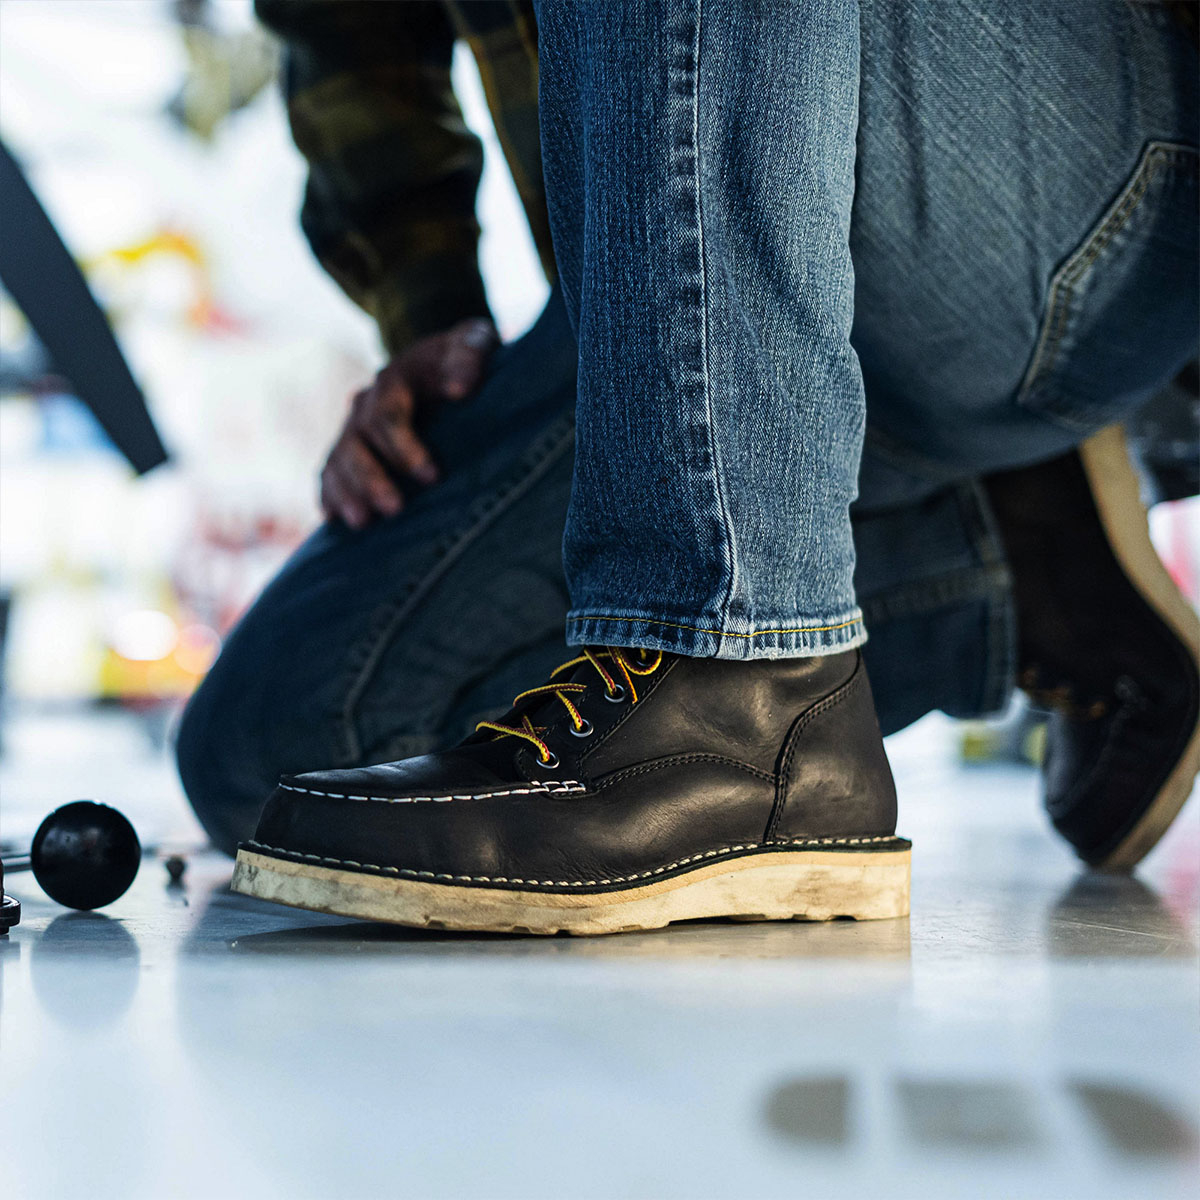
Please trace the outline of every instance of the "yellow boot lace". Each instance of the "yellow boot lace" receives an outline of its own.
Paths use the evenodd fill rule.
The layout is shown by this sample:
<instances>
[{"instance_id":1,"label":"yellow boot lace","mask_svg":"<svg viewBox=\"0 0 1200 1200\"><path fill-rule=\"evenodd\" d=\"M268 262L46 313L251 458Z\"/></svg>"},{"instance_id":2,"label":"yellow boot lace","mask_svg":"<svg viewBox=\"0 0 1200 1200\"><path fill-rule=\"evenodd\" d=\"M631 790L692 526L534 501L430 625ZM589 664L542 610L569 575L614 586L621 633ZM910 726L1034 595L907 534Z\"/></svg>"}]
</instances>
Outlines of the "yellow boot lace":
<instances>
[{"instance_id":1,"label":"yellow boot lace","mask_svg":"<svg viewBox=\"0 0 1200 1200\"><path fill-rule=\"evenodd\" d=\"M608 647L595 650L585 647L582 654L554 668L548 683L522 692L513 701L514 708L529 698L544 695L552 695L562 702L570 715L574 731L584 737L592 728L570 697L572 693L584 693L590 685L581 681L554 682L557 676L582 664L590 662L604 682L606 698L616 701L628 694L633 705L640 699L635 679L653 674L662 663L663 653ZM542 765L553 765L558 759L541 736L548 727L535 725L526 713L518 726L488 721L479 722L475 730L492 730L498 737L511 736L521 738L537 748ZM610 671L602 660L607 660L615 670Z\"/></svg>"}]
</instances>

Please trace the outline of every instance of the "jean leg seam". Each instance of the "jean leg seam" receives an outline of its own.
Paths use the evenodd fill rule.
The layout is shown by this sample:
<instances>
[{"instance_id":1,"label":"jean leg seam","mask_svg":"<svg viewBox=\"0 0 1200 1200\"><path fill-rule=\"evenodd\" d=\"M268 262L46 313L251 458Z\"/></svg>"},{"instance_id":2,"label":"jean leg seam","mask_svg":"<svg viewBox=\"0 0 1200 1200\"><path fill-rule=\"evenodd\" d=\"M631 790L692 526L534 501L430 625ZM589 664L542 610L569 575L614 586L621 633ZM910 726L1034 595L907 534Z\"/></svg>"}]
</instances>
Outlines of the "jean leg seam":
<instances>
[{"instance_id":1,"label":"jean leg seam","mask_svg":"<svg viewBox=\"0 0 1200 1200\"><path fill-rule=\"evenodd\" d=\"M713 487L723 534L721 549L724 559L725 589L718 608L721 626L727 623L734 592L737 555L733 540L733 527L722 482L721 464L717 448L711 386L709 310L709 283L706 259L701 171L699 145L700 65L703 0L695 0L691 60L692 87L691 94L691 146L694 205L697 236L697 263L699 276L701 309L699 326L701 382L709 452L712 465Z\"/></svg>"},{"instance_id":2,"label":"jean leg seam","mask_svg":"<svg viewBox=\"0 0 1200 1200\"><path fill-rule=\"evenodd\" d=\"M467 520L458 532L444 541L438 558L424 574L413 580L404 596L383 607L384 619L376 621L377 631L356 649L357 666L353 668L339 716L340 731L348 763L357 762L361 754L361 741L355 727L359 704L377 670L386 650L413 611L473 543L544 476L564 452L574 444L574 415L556 421L522 458L515 476L471 510Z\"/></svg>"}]
</instances>

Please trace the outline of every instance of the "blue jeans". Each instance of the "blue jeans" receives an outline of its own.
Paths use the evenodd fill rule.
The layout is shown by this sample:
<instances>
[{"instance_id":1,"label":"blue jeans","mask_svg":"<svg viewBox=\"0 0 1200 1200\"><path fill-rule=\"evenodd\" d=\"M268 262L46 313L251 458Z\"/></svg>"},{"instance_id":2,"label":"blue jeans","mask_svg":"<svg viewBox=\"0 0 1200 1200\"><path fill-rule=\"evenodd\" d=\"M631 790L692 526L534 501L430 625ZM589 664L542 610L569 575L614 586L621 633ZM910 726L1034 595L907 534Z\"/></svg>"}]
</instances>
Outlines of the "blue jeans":
<instances>
[{"instance_id":1,"label":"blue jeans","mask_svg":"<svg viewBox=\"0 0 1200 1200\"><path fill-rule=\"evenodd\" d=\"M863 642L850 519L868 414L875 430L870 447L902 478L864 482L862 501L871 508L912 499L912 480L924 488L1053 455L1146 400L1196 352L1196 51L1162 8L1114 0L992 5L976 1L816 0L781 5L739 0L633 0L620 4L550 3L539 5L540 111L550 217L567 307L579 340L577 463L564 540L570 643L619 643L704 656L746 658L834 652Z\"/></svg>"},{"instance_id":2,"label":"blue jeans","mask_svg":"<svg viewBox=\"0 0 1200 1200\"><path fill-rule=\"evenodd\" d=\"M570 636L737 657L830 650L862 639L885 733L937 708L964 717L998 708L1012 687L1013 626L1008 571L977 477L992 469L1053 456L1131 411L1196 353L1196 53L1159 7L1113 3L1105 21L1090 2L1077 27L1057 29L1064 5L1007 5L1001 22L989 5L886 3L841 3L769 6L770 20L725 22L735 6L722 0L714 15L676 7L660 32L641 5L556 5L541 29L546 153L567 307L557 292L531 333L497 353L485 386L465 404L442 409L428 434L446 477L393 518L357 533L329 524L310 537L241 622L184 715L178 746L180 771L194 807L216 843L227 849L249 834L279 773L391 760L455 741L564 658L563 620L571 608ZM678 112L660 114L673 155L694 152L691 176L673 157L663 178L642 175L645 204L617 171L583 172L585 223L571 240L572 146L636 155L619 111L656 113L655 104L695 109L699 155ZM837 141L828 165L777 141L798 120L814 147ZM610 19L665 41L659 58L595 25ZM603 69L576 61L592 38L603 42ZM680 190L698 175L701 218ZM684 87L700 33L698 90ZM776 229L781 195L802 209ZM806 185L776 179L797 168Z\"/></svg>"}]
</instances>

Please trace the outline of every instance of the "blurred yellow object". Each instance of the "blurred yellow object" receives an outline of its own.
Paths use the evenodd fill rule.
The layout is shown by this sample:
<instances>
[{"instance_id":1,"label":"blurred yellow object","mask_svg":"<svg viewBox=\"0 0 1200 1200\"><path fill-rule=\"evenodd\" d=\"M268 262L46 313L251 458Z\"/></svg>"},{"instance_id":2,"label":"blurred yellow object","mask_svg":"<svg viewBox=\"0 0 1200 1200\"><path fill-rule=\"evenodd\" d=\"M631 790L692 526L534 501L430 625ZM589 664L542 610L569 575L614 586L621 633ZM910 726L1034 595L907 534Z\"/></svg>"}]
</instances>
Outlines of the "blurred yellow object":
<instances>
[{"instance_id":1,"label":"blurred yellow object","mask_svg":"<svg viewBox=\"0 0 1200 1200\"><path fill-rule=\"evenodd\" d=\"M125 268L137 267L154 256L167 255L182 259L190 269L193 297L187 309L187 320L200 328L212 324L217 311L208 259L199 242L188 234L173 229L162 229L147 237L131 244L113 248L87 261L84 268L90 272L110 264Z\"/></svg>"},{"instance_id":2,"label":"blurred yellow object","mask_svg":"<svg viewBox=\"0 0 1200 1200\"><path fill-rule=\"evenodd\" d=\"M968 723L960 732L960 757L965 762L985 762L993 757L997 739L991 729L981 723Z\"/></svg>"},{"instance_id":3,"label":"blurred yellow object","mask_svg":"<svg viewBox=\"0 0 1200 1200\"><path fill-rule=\"evenodd\" d=\"M215 658L220 645L218 635L206 626L191 623L180 629L170 615L154 610L140 610L124 615L105 650L99 673L98 688L100 697L125 700L184 698L192 692Z\"/></svg>"},{"instance_id":4,"label":"blurred yellow object","mask_svg":"<svg viewBox=\"0 0 1200 1200\"><path fill-rule=\"evenodd\" d=\"M1045 755L1046 737L1045 716L1035 712L1022 702L1003 716L989 720L970 720L962 722L958 730L958 745L960 762L975 765L994 763L1021 763L1032 766L1040 766Z\"/></svg>"},{"instance_id":5,"label":"blurred yellow object","mask_svg":"<svg viewBox=\"0 0 1200 1200\"><path fill-rule=\"evenodd\" d=\"M1028 730L1023 745L1023 752L1027 761L1035 765L1041 765L1045 757L1047 738L1047 731L1045 723L1039 723Z\"/></svg>"}]
</instances>

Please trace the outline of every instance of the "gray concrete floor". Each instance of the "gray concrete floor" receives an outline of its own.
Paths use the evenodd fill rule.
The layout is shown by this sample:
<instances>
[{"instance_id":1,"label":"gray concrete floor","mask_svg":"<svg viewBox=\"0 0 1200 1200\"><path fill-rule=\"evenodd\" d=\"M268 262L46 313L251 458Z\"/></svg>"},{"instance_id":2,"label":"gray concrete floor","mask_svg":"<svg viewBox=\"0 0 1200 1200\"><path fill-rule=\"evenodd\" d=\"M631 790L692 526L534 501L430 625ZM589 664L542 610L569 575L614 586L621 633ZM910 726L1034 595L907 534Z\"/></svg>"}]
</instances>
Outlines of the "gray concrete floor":
<instances>
[{"instance_id":1,"label":"gray concrete floor","mask_svg":"<svg viewBox=\"0 0 1200 1200\"><path fill-rule=\"evenodd\" d=\"M956 766L948 723L932 719L890 742L901 791L903 832L914 838L913 915L906 922L695 926L594 940L532 940L419 933L287 910L229 894L229 862L207 853L193 856L182 887L170 887L161 863L149 858L130 893L102 914L72 914L50 903L26 874L9 882L24 904L24 921L0 947L0 1194L7 1198L498 1196L1170 1197L1196 1194L1199 1051L1196 907L1200 881L1200 826L1195 799L1136 879L1082 874L1042 824L1032 770ZM20 836L49 806L88 792L125 808L149 839L194 838L166 765L124 729L77 725L65 754L62 729L17 732L0 772L6 839Z\"/></svg>"}]
</instances>

